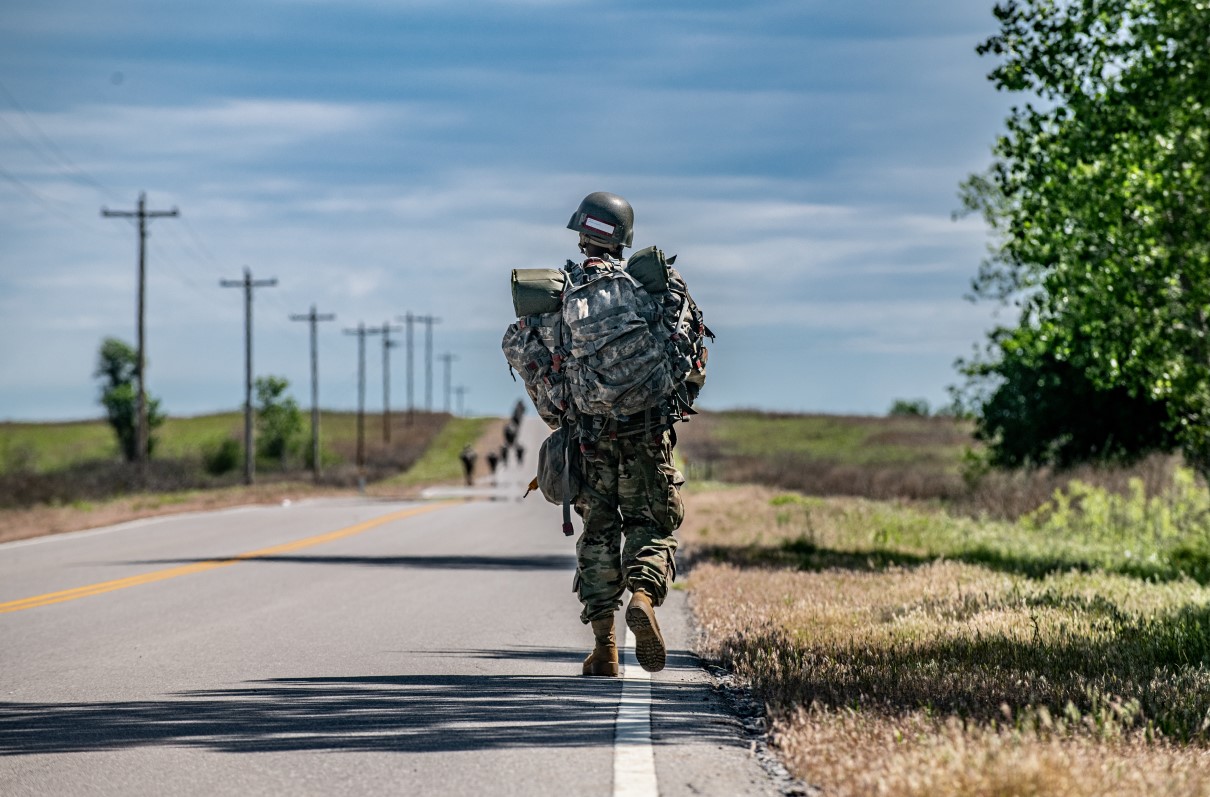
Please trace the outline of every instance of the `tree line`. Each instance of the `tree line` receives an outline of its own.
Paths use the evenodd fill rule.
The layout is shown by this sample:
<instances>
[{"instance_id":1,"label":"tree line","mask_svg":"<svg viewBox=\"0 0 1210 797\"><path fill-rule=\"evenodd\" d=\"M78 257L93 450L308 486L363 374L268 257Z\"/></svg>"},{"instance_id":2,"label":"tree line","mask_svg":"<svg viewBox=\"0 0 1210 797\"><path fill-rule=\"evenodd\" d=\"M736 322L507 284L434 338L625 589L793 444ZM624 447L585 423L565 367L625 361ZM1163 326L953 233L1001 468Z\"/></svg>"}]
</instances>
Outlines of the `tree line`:
<instances>
[{"instance_id":1,"label":"tree line","mask_svg":"<svg viewBox=\"0 0 1210 797\"><path fill-rule=\"evenodd\" d=\"M974 296L1017 307L1015 323L995 329L975 356L958 364L967 382L957 390L959 400L976 416L977 436L987 442L993 465L1018 466L1130 461L1155 451L1179 451L1204 476L1210 476L1210 166L1210 5L1186 0L1013 0L994 7L999 30L976 49L999 62L988 76L997 89L1020 96L995 144L992 166L962 184L963 212L982 214L995 240L973 283Z\"/></svg>"}]
</instances>

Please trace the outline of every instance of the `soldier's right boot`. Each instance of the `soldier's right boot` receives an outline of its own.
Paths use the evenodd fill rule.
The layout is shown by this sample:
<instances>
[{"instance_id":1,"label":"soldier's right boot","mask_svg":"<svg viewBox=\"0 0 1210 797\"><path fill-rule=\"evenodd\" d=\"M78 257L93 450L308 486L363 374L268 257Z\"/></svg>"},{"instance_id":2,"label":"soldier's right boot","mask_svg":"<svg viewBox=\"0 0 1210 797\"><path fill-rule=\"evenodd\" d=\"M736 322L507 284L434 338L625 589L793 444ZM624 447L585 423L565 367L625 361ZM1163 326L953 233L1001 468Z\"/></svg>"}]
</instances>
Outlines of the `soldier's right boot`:
<instances>
[{"instance_id":1,"label":"soldier's right boot","mask_svg":"<svg viewBox=\"0 0 1210 797\"><path fill-rule=\"evenodd\" d=\"M635 652L637 660L644 670L656 673L664 668L666 660L666 646L657 622L653 605L649 595L640 589L634 591L626 612L626 623L635 636Z\"/></svg>"},{"instance_id":2,"label":"soldier's right boot","mask_svg":"<svg viewBox=\"0 0 1210 797\"><path fill-rule=\"evenodd\" d=\"M607 617L591 621L595 642L594 650L585 660L583 664L583 675L590 676L606 676L617 677L619 673L619 660L614 631L614 618L612 614Z\"/></svg>"}]
</instances>

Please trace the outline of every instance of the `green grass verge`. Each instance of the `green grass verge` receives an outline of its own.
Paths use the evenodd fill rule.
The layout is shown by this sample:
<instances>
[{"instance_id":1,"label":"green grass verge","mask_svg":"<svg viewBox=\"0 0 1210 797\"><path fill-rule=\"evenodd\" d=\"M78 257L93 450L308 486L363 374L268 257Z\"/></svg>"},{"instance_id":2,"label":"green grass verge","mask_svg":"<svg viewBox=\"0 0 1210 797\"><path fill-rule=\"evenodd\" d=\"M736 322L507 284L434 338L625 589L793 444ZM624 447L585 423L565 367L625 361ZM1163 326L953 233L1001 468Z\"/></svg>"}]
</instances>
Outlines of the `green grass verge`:
<instances>
[{"instance_id":1,"label":"green grass verge","mask_svg":"<svg viewBox=\"0 0 1210 797\"><path fill-rule=\"evenodd\" d=\"M418 461L406 472L382 483L391 487L410 487L424 484L449 482L460 483L463 478L462 467L458 456L463 446L476 443L494 418L485 417L481 418L451 418Z\"/></svg>"}]
</instances>

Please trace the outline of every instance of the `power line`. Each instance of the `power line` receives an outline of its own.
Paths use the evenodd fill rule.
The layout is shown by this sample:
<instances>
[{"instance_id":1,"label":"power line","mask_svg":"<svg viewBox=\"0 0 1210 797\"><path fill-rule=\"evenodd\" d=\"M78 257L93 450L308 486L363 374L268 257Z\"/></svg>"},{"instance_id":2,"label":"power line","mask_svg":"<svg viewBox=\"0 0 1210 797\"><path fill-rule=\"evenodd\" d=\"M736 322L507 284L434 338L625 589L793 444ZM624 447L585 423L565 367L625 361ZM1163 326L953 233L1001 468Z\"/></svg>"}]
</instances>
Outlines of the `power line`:
<instances>
[{"instance_id":1,"label":"power line","mask_svg":"<svg viewBox=\"0 0 1210 797\"><path fill-rule=\"evenodd\" d=\"M254 280L250 270L245 265L243 280L220 280L220 286L243 288L245 293L245 429L244 437L245 443L245 483L250 485L254 482L255 462L253 451L252 401L252 301L254 288L276 286L277 282L276 278L261 280Z\"/></svg>"},{"instance_id":2,"label":"power line","mask_svg":"<svg viewBox=\"0 0 1210 797\"><path fill-rule=\"evenodd\" d=\"M72 161L63 151L38 125L12 93L0 81L0 92L22 116L26 124L40 140L41 147L31 141L2 117L0 121L46 163L58 169L64 168L73 173L67 176L80 183L86 184L113 199L119 198L114 192ZM45 152L50 152L49 158Z\"/></svg>"},{"instance_id":3,"label":"power line","mask_svg":"<svg viewBox=\"0 0 1210 797\"><path fill-rule=\"evenodd\" d=\"M39 205L47 212L79 229L95 234L97 229L89 227L78 218L62 209L69 206L65 203L59 203L62 207L56 206L55 201L45 196L15 175L0 167L0 179L6 180Z\"/></svg>"}]
</instances>

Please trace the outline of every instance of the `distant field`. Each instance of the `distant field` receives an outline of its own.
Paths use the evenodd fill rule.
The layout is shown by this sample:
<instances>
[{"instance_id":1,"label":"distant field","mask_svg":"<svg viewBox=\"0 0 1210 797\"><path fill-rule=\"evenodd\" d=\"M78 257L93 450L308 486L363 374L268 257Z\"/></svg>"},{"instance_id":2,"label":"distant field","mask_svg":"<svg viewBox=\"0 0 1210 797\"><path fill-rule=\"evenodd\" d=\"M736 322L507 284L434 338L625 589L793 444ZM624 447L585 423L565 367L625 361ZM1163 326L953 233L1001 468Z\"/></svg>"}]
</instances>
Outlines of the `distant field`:
<instances>
[{"instance_id":1,"label":"distant field","mask_svg":"<svg viewBox=\"0 0 1210 797\"><path fill-rule=\"evenodd\" d=\"M715 439L730 453L742 456L786 455L845 464L876 465L915 463L925 460L951 470L957 470L964 449L973 444L970 423L947 417L889 417L822 415L796 415L733 411L710 414L704 418ZM691 429L696 420L680 428Z\"/></svg>"},{"instance_id":2,"label":"distant field","mask_svg":"<svg viewBox=\"0 0 1210 797\"><path fill-rule=\"evenodd\" d=\"M99 460L120 461L120 455L113 431L105 420L35 423L0 422L0 472L22 469L42 473L52 472L85 462ZM155 433L157 440L155 456L166 459L198 458L204 446L226 438L243 441L243 412L229 412L210 415L168 418ZM323 411L321 415L322 442L329 457L335 463L355 459L357 431L356 413ZM367 415L365 420L367 451L382 453L382 415ZM404 413L392 413L392 427L398 440L408 432ZM427 425L432 421L422 412L417 419L417 425ZM308 413L304 420L304 435L309 435L310 417Z\"/></svg>"},{"instance_id":3,"label":"distant field","mask_svg":"<svg viewBox=\"0 0 1210 797\"><path fill-rule=\"evenodd\" d=\"M703 414L678 427L681 454L693 478L774 485L820 495L845 494L871 497L948 498L961 494L964 488L961 470L965 451L975 446L969 423L952 418L794 415L742 411Z\"/></svg>"}]
</instances>

